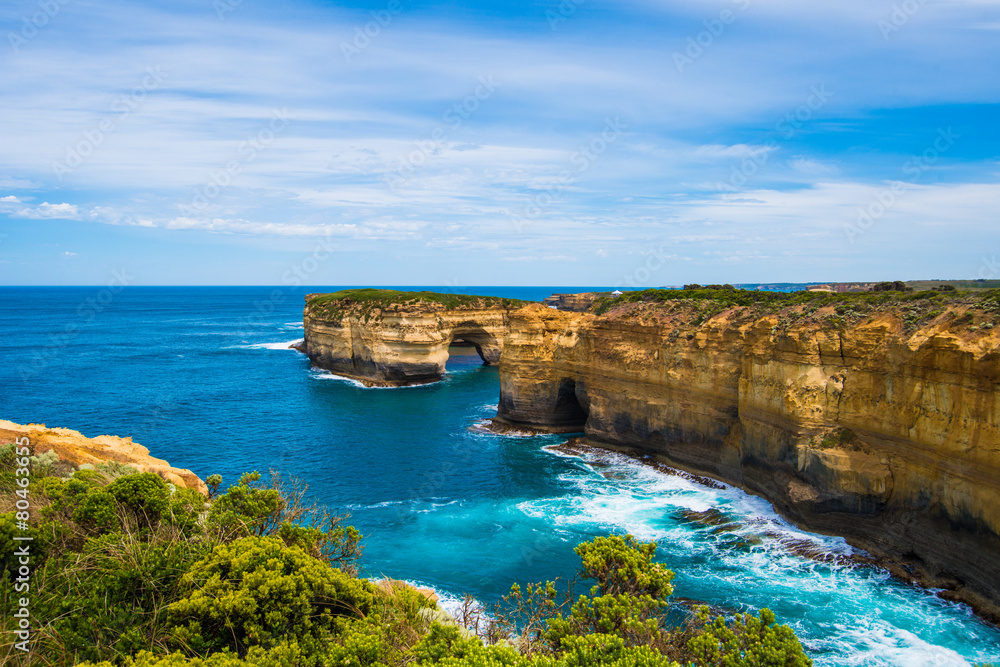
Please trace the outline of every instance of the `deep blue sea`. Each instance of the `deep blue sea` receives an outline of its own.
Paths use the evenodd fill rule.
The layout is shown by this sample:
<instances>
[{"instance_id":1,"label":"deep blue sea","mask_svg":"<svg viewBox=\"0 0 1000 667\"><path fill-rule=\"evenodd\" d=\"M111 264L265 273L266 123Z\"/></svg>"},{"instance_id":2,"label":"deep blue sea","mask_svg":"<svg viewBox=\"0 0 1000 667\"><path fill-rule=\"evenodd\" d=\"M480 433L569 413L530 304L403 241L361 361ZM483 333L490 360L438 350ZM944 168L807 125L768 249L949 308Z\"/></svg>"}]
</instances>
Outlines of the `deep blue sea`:
<instances>
[{"instance_id":1,"label":"deep blue sea","mask_svg":"<svg viewBox=\"0 0 1000 667\"><path fill-rule=\"evenodd\" d=\"M79 429L86 435L130 435L157 456L205 477L218 472L231 484L243 471L273 469L305 479L318 500L343 513L365 534L365 574L399 578L434 587L451 603L467 592L488 604L509 590L511 583L570 577L579 563L572 550L577 543L607 532L628 532L659 543L659 557L676 572L675 594L730 609L770 608L797 633L818 666L948 666L1000 660L1000 632L978 621L966 607L939 600L930 592L900 584L880 570L819 563L793 554L790 543L807 539L831 554L851 551L843 540L801 532L777 517L768 503L732 488L715 489L654 470L617 455L594 455L585 460L549 452L544 446L564 442L563 436L505 437L476 431L473 426L495 414L499 390L498 371L467 354L452 355L444 382L412 388L369 389L311 368L306 357L286 347L302 337L303 291L280 288L123 288L0 288L0 418ZM595 288L469 288L435 289L540 300L554 292L584 291ZM740 526L734 531L717 531L686 519L682 511L715 508ZM312 287L309 292L332 291L337 287Z\"/></svg>"}]
</instances>

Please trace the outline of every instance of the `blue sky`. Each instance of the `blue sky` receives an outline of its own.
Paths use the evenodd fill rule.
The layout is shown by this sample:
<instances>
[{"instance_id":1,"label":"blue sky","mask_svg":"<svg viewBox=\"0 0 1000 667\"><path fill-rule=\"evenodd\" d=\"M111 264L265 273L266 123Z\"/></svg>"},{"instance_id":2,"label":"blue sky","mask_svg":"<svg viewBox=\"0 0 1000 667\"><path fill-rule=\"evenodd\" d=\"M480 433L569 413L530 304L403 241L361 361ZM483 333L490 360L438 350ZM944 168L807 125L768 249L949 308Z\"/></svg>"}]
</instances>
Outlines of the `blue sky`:
<instances>
[{"instance_id":1,"label":"blue sky","mask_svg":"<svg viewBox=\"0 0 1000 667\"><path fill-rule=\"evenodd\" d=\"M1000 277L1000 1L867 0L809 3L788 0L487 2L335 2L220 0L129 3L100 0L8 0L0 9L4 35L0 45L0 285L106 284L123 267L138 285L226 284L615 285L643 287L698 282L812 281Z\"/></svg>"}]
</instances>

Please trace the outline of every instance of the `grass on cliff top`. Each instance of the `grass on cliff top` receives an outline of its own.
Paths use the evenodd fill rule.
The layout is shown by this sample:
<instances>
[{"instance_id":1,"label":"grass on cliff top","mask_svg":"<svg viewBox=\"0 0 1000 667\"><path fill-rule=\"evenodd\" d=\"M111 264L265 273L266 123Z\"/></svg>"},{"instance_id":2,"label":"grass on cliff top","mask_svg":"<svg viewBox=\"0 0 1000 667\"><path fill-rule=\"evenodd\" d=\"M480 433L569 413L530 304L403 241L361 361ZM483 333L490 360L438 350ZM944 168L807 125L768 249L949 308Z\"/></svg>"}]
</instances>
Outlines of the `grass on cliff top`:
<instances>
[{"instance_id":1,"label":"grass on cliff top","mask_svg":"<svg viewBox=\"0 0 1000 667\"><path fill-rule=\"evenodd\" d=\"M332 293L315 295L308 300L309 307L338 310L359 306L366 312L376 309L385 309L389 307L425 303L439 304L449 309L455 309L481 307L518 307L529 302L515 299L485 296L439 293L427 291L407 291L371 288L344 290Z\"/></svg>"},{"instance_id":2,"label":"grass on cliff top","mask_svg":"<svg viewBox=\"0 0 1000 667\"><path fill-rule=\"evenodd\" d=\"M984 290L973 293L953 292L943 292L934 290L912 291L847 292L839 293L799 291L795 292L776 292L725 288L668 289L650 289L625 293L617 297L599 297L591 307L591 312L601 316L615 306L631 303L661 303L685 300L705 301L726 307L763 306L768 309L779 310L786 307L806 304L818 307L843 304L890 305L925 300L935 300L942 303L956 301L978 302L985 301L1000 302L1000 290Z\"/></svg>"}]
</instances>

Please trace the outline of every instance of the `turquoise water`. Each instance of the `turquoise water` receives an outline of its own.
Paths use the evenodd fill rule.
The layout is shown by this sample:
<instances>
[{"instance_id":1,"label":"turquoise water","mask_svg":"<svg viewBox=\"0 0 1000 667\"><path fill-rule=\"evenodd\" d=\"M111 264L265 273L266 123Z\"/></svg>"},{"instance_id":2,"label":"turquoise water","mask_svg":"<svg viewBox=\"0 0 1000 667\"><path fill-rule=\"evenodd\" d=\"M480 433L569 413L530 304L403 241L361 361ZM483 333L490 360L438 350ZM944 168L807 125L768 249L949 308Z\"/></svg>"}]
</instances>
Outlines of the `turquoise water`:
<instances>
[{"instance_id":1,"label":"turquoise water","mask_svg":"<svg viewBox=\"0 0 1000 667\"><path fill-rule=\"evenodd\" d=\"M495 414L499 388L497 369L481 366L478 357L458 353L449 360L447 379L437 384L401 389L370 389L310 368L307 358L286 346L301 337L302 293L264 288L130 288L113 294L97 288L1 288L0 297L0 418L75 428L89 435L131 435L158 456L205 477L216 472L232 483L245 470L273 468L305 479L319 500L344 513L364 532L366 574L402 578L437 588L449 602L468 592L485 602L495 601L512 583L570 576L578 563L572 546L595 535L626 531L660 544L660 556L676 573L676 595L731 609L773 608L780 620L793 626L818 665L957 665L1000 660L1000 632L977 621L966 607L938 600L933 594L892 581L883 571L813 561L792 553L794 544L805 540L829 555L850 553L844 540L800 532L777 517L767 503L731 488L710 488L609 453L574 458L545 449L565 440L556 436L504 437L477 431L475 424ZM469 288L463 291L536 299L573 288ZM703 512L714 508L732 524L725 531L686 518L685 511Z\"/></svg>"}]
</instances>

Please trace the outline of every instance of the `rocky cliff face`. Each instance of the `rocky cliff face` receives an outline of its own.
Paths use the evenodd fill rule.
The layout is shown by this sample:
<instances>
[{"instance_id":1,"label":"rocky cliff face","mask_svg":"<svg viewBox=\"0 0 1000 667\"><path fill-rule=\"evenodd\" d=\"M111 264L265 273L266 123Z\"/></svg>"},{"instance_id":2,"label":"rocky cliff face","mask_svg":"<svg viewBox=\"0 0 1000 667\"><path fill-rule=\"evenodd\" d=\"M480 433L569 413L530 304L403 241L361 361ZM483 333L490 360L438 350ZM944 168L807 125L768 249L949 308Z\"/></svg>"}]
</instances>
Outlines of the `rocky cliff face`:
<instances>
[{"instance_id":1,"label":"rocky cliff face","mask_svg":"<svg viewBox=\"0 0 1000 667\"><path fill-rule=\"evenodd\" d=\"M615 307L604 316L559 312L537 305L512 313L501 365L499 423L565 432L582 430L593 444L651 454L679 468L721 479L768 498L789 518L813 530L846 536L852 543L904 565L897 572L946 591L943 596L969 602L987 616L1000 617L1000 335L992 327L994 304L925 302L835 311L833 307L798 306L786 309L712 306L687 300L668 304L634 303Z\"/></svg>"},{"instance_id":2,"label":"rocky cliff face","mask_svg":"<svg viewBox=\"0 0 1000 667\"><path fill-rule=\"evenodd\" d=\"M559 310L573 312L586 312L598 297L603 296L607 296L608 293L601 293L594 292L590 293L564 294L554 294L542 300L542 304Z\"/></svg>"},{"instance_id":3,"label":"rocky cliff face","mask_svg":"<svg viewBox=\"0 0 1000 667\"><path fill-rule=\"evenodd\" d=\"M443 376L450 343L460 340L473 345L486 365L499 362L511 310L520 306L520 302L486 297L461 297L454 295L433 295L421 299L421 293L390 293L384 290L352 290L344 293L308 296L304 316L305 339L299 349L308 355L313 365L343 376L357 379L370 386L404 386L437 381Z\"/></svg>"},{"instance_id":4,"label":"rocky cliff face","mask_svg":"<svg viewBox=\"0 0 1000 667\"><path fill-rule=\"evenodd\" d=\"M208 491L205 483L189 470L172 467L167 461L150 456L147 448L127 438L105 435L89 438L74 430L63 428L48 428L43 424L20 425L6 420L0 420L0 444L10 444L23 437L27 436L35 454L42 454L51 450L63 461L77 468L88 464L94 466L104 463L113 462L131 466L141 472L153 472L165 480L178 486L194 489L207 495Z\"/></svg>"}]
</instances>

